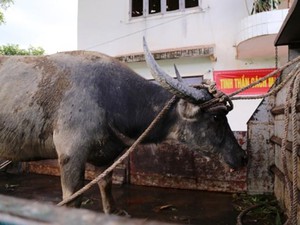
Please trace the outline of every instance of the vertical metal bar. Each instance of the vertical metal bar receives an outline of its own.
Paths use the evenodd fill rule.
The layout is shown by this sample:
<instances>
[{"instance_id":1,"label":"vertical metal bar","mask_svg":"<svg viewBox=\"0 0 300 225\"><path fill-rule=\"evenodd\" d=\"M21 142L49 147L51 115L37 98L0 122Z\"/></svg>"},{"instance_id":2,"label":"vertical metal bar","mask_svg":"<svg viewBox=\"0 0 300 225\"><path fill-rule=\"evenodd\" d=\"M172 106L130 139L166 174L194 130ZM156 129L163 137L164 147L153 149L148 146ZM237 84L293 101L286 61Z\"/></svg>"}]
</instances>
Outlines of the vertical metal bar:
<instances>
[{"instance_id":1,"label":"vertical metal bar","mask_svg":"<svg viewBox=\"0 0 300 225\"><path fill-rule=\"evenodd\" d=\"M133 8L132 0L130 0L129 3L129 10L128 15L129 13L129 19L133 18L132 17L132 6Z\"/></svg>"},{"instance_id":2,"label":"vertical metal bar","mask_svg":"<svg viewBox=\"0 0 300 225\"><path fill-rule=\"evenodd\" d=\"M271 7L271 11L274 10L274 0L270 0Z\"/></svg>"},{"instance_id":3,"label":"vertical metal bar","mask_svg":"<svg viewBox=\"0 0 300 225\"><path fill-rule=\"evenodd\" d=\"M185 9L185 0L179 0L179 9L180 11L184 11Z\"/></svg>"},{"instance_id":4,"label":"vertical metal bar","mask_svg":"<svg viewBox=\"0 0 300 225\"><path fill-rule=\"evenodd\" d=\"M161 0L161 13L164 14L166 13L167 9L167 7L166 0Z\"/></svg>"},{"instance_id":5,"label":"vertical metal bar","mask_svg":"<svg viewBox=\"0 0 300 225\"><path fill-rule=\"evenodd\" d=\"M278 46L275 46L275 68L278 69Z\"/></svg>"},{"instance_id":6,"label":"vertical metal bar","mask_svg":"<svg viewBox=\"0 0 300 225\"><path fill-rule=\"evenodd\" d=\"M143 15L144 17L148 16L149 12L148 14L149 10L148 12L149 8L149 1L147 0L143 0Z\"/></svg>"}]
</instances>

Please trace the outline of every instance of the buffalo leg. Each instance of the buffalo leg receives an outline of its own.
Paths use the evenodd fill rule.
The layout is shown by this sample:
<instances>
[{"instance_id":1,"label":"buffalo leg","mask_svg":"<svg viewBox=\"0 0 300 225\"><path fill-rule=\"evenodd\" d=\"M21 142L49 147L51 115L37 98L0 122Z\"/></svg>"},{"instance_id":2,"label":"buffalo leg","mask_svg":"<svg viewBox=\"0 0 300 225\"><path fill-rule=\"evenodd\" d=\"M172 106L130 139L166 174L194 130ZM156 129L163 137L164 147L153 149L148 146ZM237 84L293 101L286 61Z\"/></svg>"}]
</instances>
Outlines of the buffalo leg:
<instances>
[{"instance_id":1,"label":"buffalo leg","mask_svg":"<svg viewBox=\"0 0 300 225\"><path fill-rule=\"evenodd\" d=\"M109 214L113 214L121 216L127 216L128 218L129 214L124 210L120 209L116 207L116 204L112 194L112 173L111 171L108 175L98 182L98 185L100 190L102 201L102 205L104 213Z\"/></svg>"},{"instance_id":2,"label":"buffalo leg","mask_svg":"<svg viewBox=\"0 0 300 225\"><path fill-rule=\"evenodd\" d=\"M60 155L59 158L59 162L61 173L61 182L63 195L63 199L64 199L70 196L77 191L83 187L84 183L85 162L80 162L80 159L75 159L71 157L64 155ZM71 206L80 207L82 198L80 195L79 197L67 204L67 206Z\"/></svg>"},{"instance_id":3,"label":"buffalo leg","mask_svg":"<svg viewBox=\"0 0 300 225\"><path fill-rule=\"evenodd\" d=\"M114 214L118 213L118 208L117 210L116 206L112 193L112 172L111 172L101 180L98 183L99 188L100 190L102 201L102 205L104 213L109 214Z\"/></svg>"},{"instance_id":4,"label":"buffalo leg","mask_svg":"<svg viewBox=\"0 0 300 225\"><path fill-rule=\"evenodd\" d=\"M57 153L61 176L61 184L62 188L63 198L64 199L70 196L78 190L82 188L84 184L84 180L85 166L87 155L87 147L85 147L83 143L78 143L80 142L76 141L81 139L74 137L72 133L64 132L54 133L53 139ZM81 196L66 205L71 206L80 207L81 203Z\"/></svg>"}]
</instances>

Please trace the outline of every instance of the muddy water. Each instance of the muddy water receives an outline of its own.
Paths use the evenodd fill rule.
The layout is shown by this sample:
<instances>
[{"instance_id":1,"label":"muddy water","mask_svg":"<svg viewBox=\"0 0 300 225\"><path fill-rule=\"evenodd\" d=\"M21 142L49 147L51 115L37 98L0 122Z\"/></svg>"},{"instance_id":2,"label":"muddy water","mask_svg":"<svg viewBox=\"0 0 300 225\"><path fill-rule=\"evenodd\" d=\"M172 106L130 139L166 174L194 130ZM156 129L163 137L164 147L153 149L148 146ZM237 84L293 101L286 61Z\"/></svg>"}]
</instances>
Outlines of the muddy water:
<instances>
[{"instance_id":1,"label":"muddy water","mask_svg":"<svg viewBox=\"0 0 300 225\"><path fill-rule=\"evenodd\" d=\"M194 191L160 188L126 185L121 186L115 185L113 188L114 195L119 207L125 210L134 218L142 218L152 220L157 220L171 223L186 224L213 225L235 225L238 212L233 207L231 194L210 192ZM30 174L8 174L0 171L0 194L46 202L58 203L61 199L61 190L59 177ZM100 204L100 195L97 187L95 186L86 193L83 202L83 208L93 210L98 212L102 210Z\"/></svg>"}]
</instances>

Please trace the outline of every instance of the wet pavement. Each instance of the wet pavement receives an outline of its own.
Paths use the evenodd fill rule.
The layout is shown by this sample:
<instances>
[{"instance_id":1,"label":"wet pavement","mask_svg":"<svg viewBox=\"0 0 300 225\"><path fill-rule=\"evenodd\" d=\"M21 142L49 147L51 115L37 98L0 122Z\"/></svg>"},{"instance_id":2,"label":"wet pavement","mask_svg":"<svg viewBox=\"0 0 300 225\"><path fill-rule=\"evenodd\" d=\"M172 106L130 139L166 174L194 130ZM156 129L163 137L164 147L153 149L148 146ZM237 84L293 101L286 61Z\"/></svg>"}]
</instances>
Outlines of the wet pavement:
<instances>
[{"instance_id":1,"label":"wet pavement","mask_svg":"<svg viewBox=\"0 0 300 225\"><path fill-rule=\"evenodd\" d=\"M113 193L119 207L127 212L134 218L139 218L162 221L171 223L184 224L215 225L235 225L238 213L235 209L233 203L233 198L232 194L224 193L196 191L150 187L130 185L113 185ZM4 172L0 172L0 194L28 199L33 199L42 202L58 203L61 199L60 177L34 174L9 174ZM100 195L97 186L93 186L85 195L82 208L93 210L97 212L102 211L100 201Z\"/></svg>"}]
</instances>

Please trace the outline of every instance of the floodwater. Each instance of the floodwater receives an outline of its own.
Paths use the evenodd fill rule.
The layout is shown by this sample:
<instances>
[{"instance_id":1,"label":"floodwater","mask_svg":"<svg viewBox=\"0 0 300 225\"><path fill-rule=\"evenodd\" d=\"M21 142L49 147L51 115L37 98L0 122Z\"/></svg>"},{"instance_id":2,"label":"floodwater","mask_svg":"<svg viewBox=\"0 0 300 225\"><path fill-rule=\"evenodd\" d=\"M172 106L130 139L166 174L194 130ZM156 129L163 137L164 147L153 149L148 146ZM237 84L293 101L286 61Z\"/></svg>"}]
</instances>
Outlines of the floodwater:
<instances>
[{"instance_id":1,"label":"floodwater","mask_svg":"<svg viewBox=\"0 0 300 225\"><path fill-rule=\"evenodd\" d=\"M127 185L113 185L113 193L119 208L123 209L133 218L140 218L180 224L217 225L235 225L238 213L234 208L232 194L223 193L184 190ZM47 202L58 203L61 199L60 177L32 174L9 174L4 172L0 172L0 194L28 199L33 199L42 202ZM97 212L102 211L100 201L100 195L97 186L93 186L85 195L82 208L93 210Z\"/></svg>"}]
</instances>

